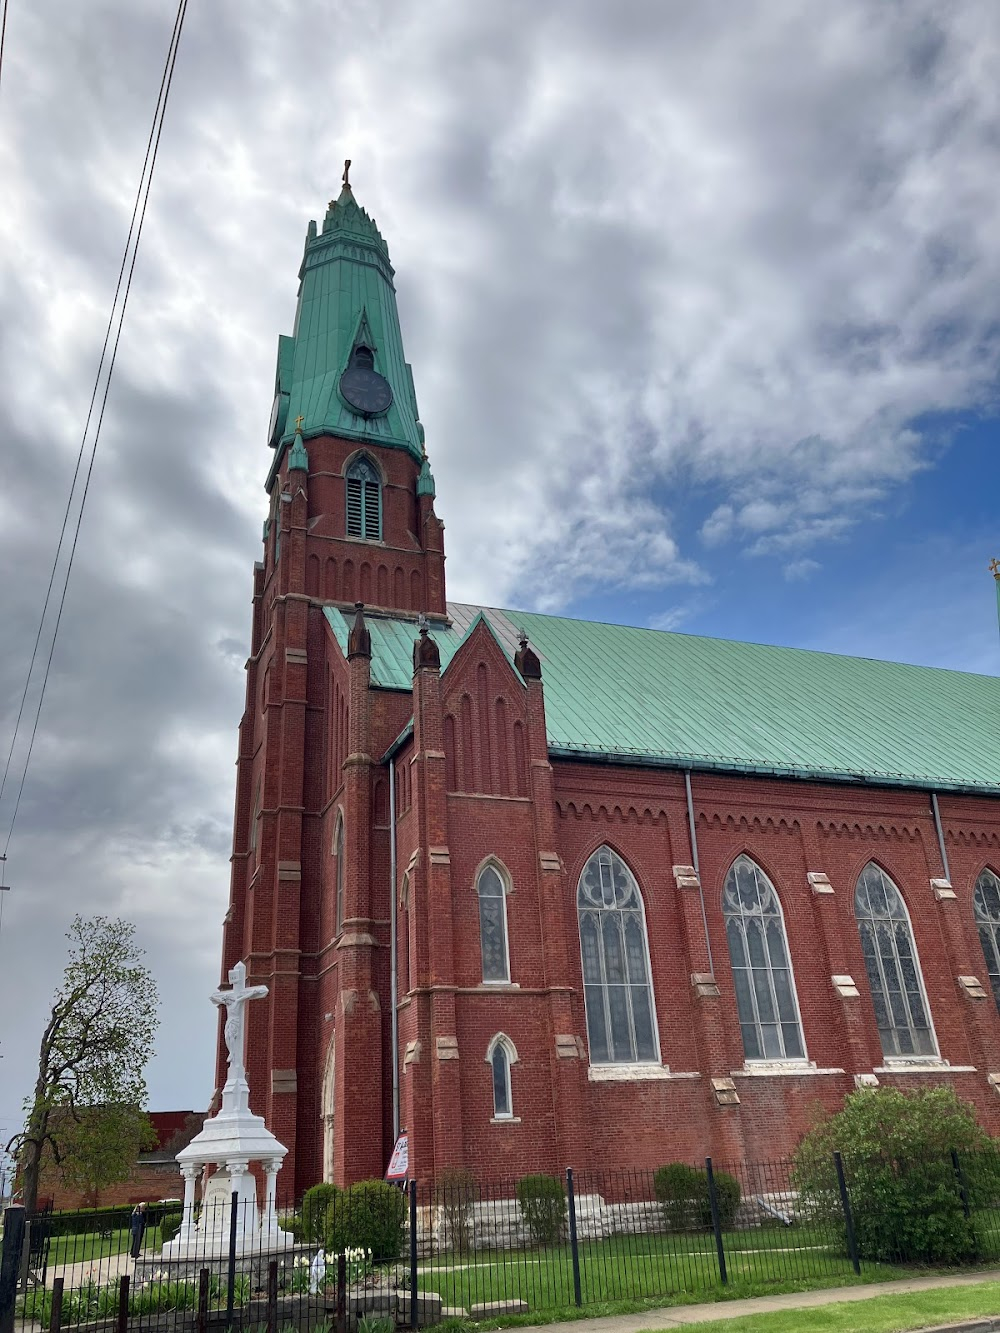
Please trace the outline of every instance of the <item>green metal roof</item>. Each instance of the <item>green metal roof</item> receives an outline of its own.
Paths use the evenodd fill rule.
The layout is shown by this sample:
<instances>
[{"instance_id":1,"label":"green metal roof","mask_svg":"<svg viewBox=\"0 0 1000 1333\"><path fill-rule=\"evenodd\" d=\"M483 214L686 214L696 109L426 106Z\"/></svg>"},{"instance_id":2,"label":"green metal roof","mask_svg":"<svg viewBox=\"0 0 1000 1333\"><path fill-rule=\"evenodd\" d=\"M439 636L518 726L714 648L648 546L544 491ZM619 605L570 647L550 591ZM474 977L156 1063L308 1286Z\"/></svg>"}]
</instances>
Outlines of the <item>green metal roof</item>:
<instances>
[{"instance_id":1,"label":"green metal roof","mask_svg":"<svg viewBox=\"0 0 1000 1333\"><path fill-rule=\"evenodd\" d=\"M327 433L378 445L408 449L419 460L423 451L423 429L419 421L411 370L405 360L388 248L374 221L355 201L351 188L346 186L337 200L331 203L319 232L314 221L309 224L301 269L299 295L293 335L279 337L275 390L285 401L284 430L268 480L269 487L285 448L294 440L296 418L303 416L302 433L305 438ZM364 321L375 355L375 369L387 379L393 390L393 403L384 415L368 419L355 413L339 395L339 382Z\"/></svg>"},{"instance_id":2,"label":"green metal roof","mask_svg":"<svg viewBox=\"0 0 1000 1333\"><path fill-rule=\"evenodd\" d=\"M432 628L444 670L481 612L512 661L521 627L541 660L550 753L641 763L1000 794L1000 679L935 668L450 603L451 628ZM368 620L372 638L372 682L378 687L407 690L412 688L412 648L417 632L414 620L372 616ZM345 652L350 621L329 607L325 615Z\"/></svg>"}]
</instances>

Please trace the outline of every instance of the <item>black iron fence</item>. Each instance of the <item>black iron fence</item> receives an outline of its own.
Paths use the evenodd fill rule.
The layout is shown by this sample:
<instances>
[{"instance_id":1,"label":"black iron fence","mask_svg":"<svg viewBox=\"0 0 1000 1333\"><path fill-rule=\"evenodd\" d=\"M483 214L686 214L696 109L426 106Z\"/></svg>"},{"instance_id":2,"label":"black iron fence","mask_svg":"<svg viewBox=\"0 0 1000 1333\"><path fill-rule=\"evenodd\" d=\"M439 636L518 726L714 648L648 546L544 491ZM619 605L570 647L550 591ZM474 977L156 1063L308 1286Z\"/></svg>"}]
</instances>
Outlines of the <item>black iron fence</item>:
<instances>
[{"instance_id":1,"label":"black iron fence","mask_svg":"<svg viewBox=\"0 0 1000 1333\"><path fill-rule=\"evenodd\" d=\"M212 1328L274 1333L329 1326L343 1333L365 1320L363 1333L390 1333L394 1326L419 1328L451 1318L477 1320L612 1302L673 1301L900 1276L913 1267L1000 1260L1000 1151L905 1161L877 1156L755 1163L671 1165L657 1171L593 1170L483 1184L466 1171L451 1170L433 1187L411 1183L403 1191L375 1181L346 1190L312 1190L297 1208L272 1209L218 1195L186 1215L178 1203L153 1205L138 1239L129 1209L25 1218L17 1208L6 1212L0 1287L0 1333L15 1329L208 1333Z\"/></svg>"}]
</instances>

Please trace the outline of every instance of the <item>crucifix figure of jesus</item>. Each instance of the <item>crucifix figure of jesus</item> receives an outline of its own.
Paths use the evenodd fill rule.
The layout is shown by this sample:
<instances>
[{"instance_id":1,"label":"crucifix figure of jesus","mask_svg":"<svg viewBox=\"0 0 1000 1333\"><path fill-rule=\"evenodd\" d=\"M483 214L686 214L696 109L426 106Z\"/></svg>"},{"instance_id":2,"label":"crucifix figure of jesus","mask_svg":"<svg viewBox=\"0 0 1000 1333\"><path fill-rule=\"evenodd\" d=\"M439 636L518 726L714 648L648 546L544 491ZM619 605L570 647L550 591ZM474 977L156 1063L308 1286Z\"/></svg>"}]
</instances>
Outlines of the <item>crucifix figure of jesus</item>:
<instances>
[{"instance_id":1,"label":"crucifix figure of jesus","mask_svg":"<svg viewBox=\"0 0 1000 1333\"><path fill-rule=\"evenodd\" d=\"M268 994L268 987L262 985L246 987L246 967L242 961L229 971L230 989L215 991L210 998L214 1004L227 1010L224 1034L228 1052L228 1081L245 1081L246 1075L244 1063L245 1028L245 1006L249 1000L264 997Z\"/></svg>"}]
</instances>

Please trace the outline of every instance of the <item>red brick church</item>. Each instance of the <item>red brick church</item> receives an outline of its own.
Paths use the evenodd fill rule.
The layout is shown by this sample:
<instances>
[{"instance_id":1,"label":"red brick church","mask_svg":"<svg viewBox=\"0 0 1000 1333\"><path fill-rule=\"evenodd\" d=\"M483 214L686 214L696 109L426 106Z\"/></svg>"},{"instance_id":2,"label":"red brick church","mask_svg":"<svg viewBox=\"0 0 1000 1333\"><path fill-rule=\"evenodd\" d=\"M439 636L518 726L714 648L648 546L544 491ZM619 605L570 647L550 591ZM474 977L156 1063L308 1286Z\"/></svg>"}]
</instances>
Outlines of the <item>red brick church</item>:
<instances>
[{"instance_id":1,"label":"red brick church","mask_svg":"<svg viewBox=\"0 0 1000 1333\"><path fill-rule=\"evenodd\" d=\"M398 1132L408 1134L411 1172L422 1180L460 1164L486 1180L596 1166L655 1166L671 1161L758 1159L788 1153L819 1105L834 1109L855 1086L921 1087L948 1081L1000 1132L1000 680L961 673L447 602L444 541L410 366L405 360L387 244L348 186L306 237L293 335L279 338L263 558L254 571L252 646L240 734L231 899L225 923L224 970L241 960L271 995L249 1008L248 1066L254 1106L289 1149L286 1188L383 1175Z\"/></svg>"}]
</instances>

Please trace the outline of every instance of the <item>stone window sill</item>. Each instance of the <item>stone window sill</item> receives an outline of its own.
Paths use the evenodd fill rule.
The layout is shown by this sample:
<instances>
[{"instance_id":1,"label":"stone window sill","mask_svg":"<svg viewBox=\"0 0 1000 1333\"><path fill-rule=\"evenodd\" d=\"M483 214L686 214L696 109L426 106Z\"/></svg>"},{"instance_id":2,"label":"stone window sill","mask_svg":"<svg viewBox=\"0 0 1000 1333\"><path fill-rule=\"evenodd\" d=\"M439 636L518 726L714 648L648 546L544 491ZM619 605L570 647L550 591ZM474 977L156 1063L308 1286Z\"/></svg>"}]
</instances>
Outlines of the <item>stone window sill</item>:
<instances>
[{"instance_id":1,"label":"stone window sill","mask_svg":"<svg viewBox=\"0 0 1000 1333\"><path fill-rule=\"evenodd\" d=\"M880 1074L935 1073L945 1071L950 1073L963 1072L976 1072L976 1066L953 1066L948 1061L941 1058L924 1057L919 1059L895 1058L886 1058L885 1064L874 1068L873 1073Z\"/></svg>"},{"instance_id":2,"label":"stone window sill","mask_svg":"<svg viewBox=\"0 0 1000 1333\"><path fill-rule=\"evenodd\" d=\"M700 1073L673 1073L668 1066L651 1063L636 1063L632 1064L612 1064L590 1065L588 1069L588 1081L637 1081L694 1078L700 1077Z\"/></svg>"},{"instance_id":3,"label":"stone window sill","mask_svg":"<svg viewBox=\"0 0 1000 1333\"><path fill-rule=\"evenodd\" d=\"M818 1068L813 1061L791 1060L789 1061L769 1061L749 1062L739 1069L730 1071L732 1077L809 1077L819 1075L838 1075L846 1073L843 1068Z\"/></svg>"},{"instance_id":4,"label":"stone window sill","mask_svg":"<svg viewBox=\"0 0 1000 1333\"><path fill-rule=\"evenodd\" d=\"M508 1125L521 1123L521 1118L512 1116L491 1117L490 1123L496 1125Z\"/></svg>"},{"instance_id":5,"label":"stone window sill","mask_svg":"<svg viewBox=\"0 0 1000 1333\"><path fill-rule=\"evenodd\" d=\"M477 989L488 991L520 989L520 984L509 981L489 981L483 980L479 985Z\"/></svg>"}]
</instances>

